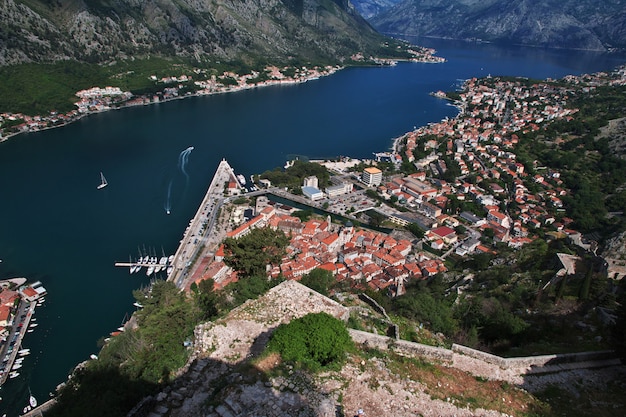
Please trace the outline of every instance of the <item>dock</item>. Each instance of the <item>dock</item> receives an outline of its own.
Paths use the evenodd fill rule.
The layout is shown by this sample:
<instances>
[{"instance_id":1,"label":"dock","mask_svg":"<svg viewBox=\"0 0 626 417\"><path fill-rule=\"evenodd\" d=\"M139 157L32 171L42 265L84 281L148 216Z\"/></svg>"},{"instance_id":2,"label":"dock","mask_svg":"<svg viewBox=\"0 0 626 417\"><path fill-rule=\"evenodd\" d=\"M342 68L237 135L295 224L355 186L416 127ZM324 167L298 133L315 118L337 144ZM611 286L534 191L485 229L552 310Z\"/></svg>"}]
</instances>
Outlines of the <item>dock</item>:
<instances>
[{"instance_id":1,"label":"dock","mask_svg":"<svg viewBox=\"0 0 626 417\"><path fill-rule=\"evenodd\" d=\"M187 280L190 276L189 272L195 261L202 253L206 247L209 251L216 249L221 240L220 235L215 229L216 221L222 205L230 201L230 197L224 197L224 185L232 180L241 187L237 177L227 161L223 159L218 166L203 200L194 216L190 221L172 261L173 269L166 280L174 282L176 286L182 290L187 287Z\"/></svg>"},{"instance_id":2,"label":"dock","mask_svg":"<svg viewBox=\"0 0 626 417\"><path fill-rule=\"evenodd\" d=\"M232 181L236 183L239 189L245 189L238 177L224 158L220 163L200 206L186 228L179 246L174 255L167 257L168 260L166 264L159 263L159 260L150 262L115 262L115 267L125 267L129 268L138 267L144 268L159 267L167 272L167 280L173 282L181 290L187 288L187 280L190 276L189 272L197 258L201 255L214 253L226 232L215 227L222 205L229 202L231 198L224 195L225 185Z\"/></svg>"},{"instance_id":3,"label":"dock","mask_svg":"<svg viewBox=\"0 0 626 417\"><path fill-rule=\"evenodd\" d=\"M3 351L2 363L4 364L5 368L0 377L0 386L6 382L20 350L21 346L22 340L27 331L37 305L37 301L32 301L27 307L25 302L22 300L18 309L19 316L25 314L21 327L16 327L19 331L12 332L7 340L15 340L12 346L7 344L7 346ZM5 363L4 359L8 359Z\"/></svg>"}]
</instances>

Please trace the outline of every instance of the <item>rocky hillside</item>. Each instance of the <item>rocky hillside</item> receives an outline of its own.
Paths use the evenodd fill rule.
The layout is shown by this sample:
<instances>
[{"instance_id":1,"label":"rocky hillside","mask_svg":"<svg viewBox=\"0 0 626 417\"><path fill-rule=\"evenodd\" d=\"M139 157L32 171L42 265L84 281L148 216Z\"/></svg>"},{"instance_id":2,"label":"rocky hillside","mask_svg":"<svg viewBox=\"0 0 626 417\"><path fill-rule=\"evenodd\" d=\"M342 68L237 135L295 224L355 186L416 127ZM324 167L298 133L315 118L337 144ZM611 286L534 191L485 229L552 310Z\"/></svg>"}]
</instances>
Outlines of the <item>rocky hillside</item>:
<instances>
[{"instance_id":1,"label":"rocky hillside","mask_svg":"<svg viewBox=\"0 0 626 417\"><path fill-rule=\"evenodd\" d=\"M459 39L477 39L485 41L510 43L537 46L592 50L601 50L626 47L626 0L547 0L539 2L532 0L522 0L513 2L506 0L405 0L396 6L386 10L369 20L380 32L407 35Z\"/></svg>"},{"instance_id":2,"label":"rocky hillside","mask_svg":"<svg viewBox=\"0 0 626 417\"><path fill-rule=\"evenodd\" d=\"M245 62L272 61L341 60L358 51L374 53L383 40L361 16L347 0L118 0L0 0L0 66L28 62L46 62L71 59L80 61L102 63L131 57L156 55L190 57L200 61L227 61L240 60Z\"/></svg>"},{"instance_id":3,"label":"rocky hillside","mask_svg":"<svg viewBox=\"0 0 626 417\"><path fill-rule=\"evenodd\" d=\"M380 14L386 10L400 3L402 0L351 0L351 2L354 6L365 19L370 19Z\"/></svg>"},{"instance_id":4,"label":"rocky hillside","mask_svg":"<svg viewBox=\"0 0 626 417\"><path fill-rule=\"evenodd\" d=\"M547 406L528 393L553 386L572 387L572 396L588 398L591 393L606 392L612 381L623 381L626 370L622 365L600 369L552 369L546 374L523 375L528 368L512 368L507 370L461 354L452 354L448 360L420 359L392 353L394 342L381 335L387 348L380 350L366 339L351 353L341 369L313 374L283 362L277 354L261 355L273 329L280 324L305 315L322 311L344 320L350 315L368 315L381 318L353 296L342 297L346 307L294 281L285 281L255 300L251 300L234 310L223 319L196 327L192 357L171 384L156 395L144 399L127 416L180 417L197 416L220 417L247 416L285 417L297 416L320 417L354 416L359 408L365 410L365 416L479 416L502 417L512 415L553 415ZM622 409L620 402L610 403L611 411ZM587 406L576 402L584 415Z\"/></svg>"}]
</instances>

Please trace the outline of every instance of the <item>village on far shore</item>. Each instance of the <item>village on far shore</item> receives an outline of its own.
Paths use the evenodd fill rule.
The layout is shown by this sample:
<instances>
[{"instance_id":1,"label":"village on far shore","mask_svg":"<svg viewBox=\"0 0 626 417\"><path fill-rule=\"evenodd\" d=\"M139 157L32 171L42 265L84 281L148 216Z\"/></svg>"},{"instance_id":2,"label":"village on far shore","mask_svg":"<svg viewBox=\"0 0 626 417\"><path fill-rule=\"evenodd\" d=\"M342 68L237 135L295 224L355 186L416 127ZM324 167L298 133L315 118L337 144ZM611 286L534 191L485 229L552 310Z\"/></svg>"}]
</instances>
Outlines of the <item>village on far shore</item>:
<instances>
[{"instance_id":1,"label":"village on far shore","mask_svg":"<svg viewBox=\"0 0 626 417\"><path fill-rule=\"evenodd\" d=\"M344 67L339 65L315 66L311 68L304 66L298 68L290 67L279 67L269 65L264 70L264 75L254 70L249 74L239 74L227 71L219 75L208 75L205 69L194 69L193 73L159 78L154 74L148 78L162 89L154 94L136 96L115 86L95 87L75 92L79 100L73 104L78 108L66 113L52 111L47 115L30 115L8 112L0 113L0 142L21 133L34 132L66 125L90 114L131 106L154 104L187 97L225 93L266 86L297 84L333 74ZM434 55L436 51L430 48L412 47L406 51L413 57L407 61L414 62L440 63L446 60ZM350 57L354 64L387 66L397 64L398 60L372 57L365 57L361 52Z\"/></svg>"}]
</instances>

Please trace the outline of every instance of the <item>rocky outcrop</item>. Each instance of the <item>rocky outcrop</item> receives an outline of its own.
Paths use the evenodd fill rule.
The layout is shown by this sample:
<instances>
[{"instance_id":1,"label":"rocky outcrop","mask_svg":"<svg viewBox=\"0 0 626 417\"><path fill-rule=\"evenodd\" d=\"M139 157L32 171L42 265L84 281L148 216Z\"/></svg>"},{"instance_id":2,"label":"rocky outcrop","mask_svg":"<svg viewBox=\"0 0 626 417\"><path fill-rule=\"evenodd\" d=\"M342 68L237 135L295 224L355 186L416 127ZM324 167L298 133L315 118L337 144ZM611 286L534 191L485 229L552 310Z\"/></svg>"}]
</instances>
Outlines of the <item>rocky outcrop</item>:
<instances>
[{"instance_id":1,"label":"rocky outcrop","mask_svg":"<svg viewBox=\"0 0 626 417\"><path fill-rule=\"evenodd\" d=\"M468 39L536 46L591 50L605 50L609 48L626 48L626 25L625 21L626 7L622 2L606 2L599 0L551 0L540 2L525 0L513 2L501 0L405 0L401 3L369 19L380 32L406 35L458 39Z\"/></svg>"},{"instance_id":2,"label":"rocky outcrop","mask_svg":"<svg viewBox=\"0 0 626 417\"><path fill-rule=\"evenodd\" d=\"M239 60L245 62L258 60L291 61L323 60L337 62L359 51L372 52L378 49L383 40L347 1L299 0L249 0L243 1L221 0L146 0L85 1L79 0L35 0L27 2L16 0L0 0L0 65L28 62L46 62L69 59L99 63L135 57L160 55L189 57L199 61Z\"/></svg>"},{"instance_id":3,"label":"rocky outcrop","mask_svg":"<svg viewBox=\"0 0 626 417\"><path fill-rule=\"evenodd\" d=\"M463 416L504 416L496 410L471 409L462 404L435 397L423 383L392 372L384 360L374 355L352 355L341 369L313 375L288 365L276 371L281 359L278 355L259 356L274 328L295 318L322 311L344 320L348 319L349 309L294 281L285 281L256 300L251 300L231 312L225 319L197 326L192 357L173 382L159 393L141 402L127 417L186 417L194 416L223 417L246 416L287 417L295 416L328 417L353 415L360 408L366 409L366 415L409 417L417 415L432 416L452 415ZM456 345L451 349L428 346L350 329L351 338L364 351L370 350L391 351L404 356L425 358L429 361L485 379L503 381L518 385L530 384L542 387L541 370L545 369L552 382L558 372L558 383L567 384L572 378L585 379L588 375L583 368L601 367L615 373L610 376L623 374L625 368L614 361L606 362L608 352L505 359ZM525 375L535 366L532 378ZM349 303L357 302L356 298L350 298ZM441 383L451 380L443 377Z\"/></svg>"}]
</instances>

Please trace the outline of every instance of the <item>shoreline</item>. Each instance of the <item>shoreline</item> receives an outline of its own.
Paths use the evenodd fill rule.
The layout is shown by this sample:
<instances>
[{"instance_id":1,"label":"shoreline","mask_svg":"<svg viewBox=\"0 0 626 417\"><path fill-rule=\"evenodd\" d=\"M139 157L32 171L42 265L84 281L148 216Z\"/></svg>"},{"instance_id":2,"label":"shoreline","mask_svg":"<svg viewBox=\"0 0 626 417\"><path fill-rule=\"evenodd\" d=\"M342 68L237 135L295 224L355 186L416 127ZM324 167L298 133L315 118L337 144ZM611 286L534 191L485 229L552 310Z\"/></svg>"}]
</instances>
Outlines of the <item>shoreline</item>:
<instances>
[{"instance_id":1,"label":"shoreline","mask_svg":"<svg viewBox=\"0 0 626 417\"><path fill-rule=\"evenodd\" d=\"M273 79L251 84L245 83L245 77L243 84L223 86L209 92L205 89L200 89L195 92L182 95L166 95L155 101L147 96L135 96L117 105L101 109L82 112L76 109L72 110L61 116L69 119L60 123L42 127L4 134L0 130L0 144L12 138L23 134L34 133L66 126L78 121L88 116L115 110L121 110L131 107L152 105L194 97L200 97L244 91L252 89L286 85L287 86L305 83L334 74L349 67L346 66L326 66L322 72L316 67L309 71L314 73L300 78ZM445 58L430 55L425 59L412 58L404 59L380 59L380 62L367 65L353 65L352 67L364 66L369 67L394 66L399 62L436 64L446 62ZM43 119L45 116L37 115L33 116L21 115L34 119ZM168 87L165 83L163 90L152 95L163 94ZM433 49L432 54L436 53ZM4 114L13 114L9 112Z\"/></svg>"},{"instance_id":2,"label":"shoreline","mask_svg":"<svg viewBox=\"0 0 626 417\"><path fill-rule=\"evenodd\" d=\"M216 91L202 92L206 90L198 90L194 93L189 93L179 96L179 95L160 98L156 101L151 100L146 96L137 96L132 99L115 106L99 110L84 112L80 112L69 120L61 123L30 130L15 132L0 136L0 144L14 137L23 134L36 133L69 125L82 119L88 116L112 111L121 110L134 107L154 105L172 101L195 97L200 97L238 92L258 88L286 85L292 85L299 84L318 79L323 76L329 76L347 67L338 67L327 73L322 73L297 79L293 79L269 83L258 83L249 85L225 86L221 89ZM141 100L150 100L139 103L133 103L127 104L128 101ZM39 115L31 117L43 117Z\"/></svg>"},{"instance_id":3,"label":"shoreline","mask_svg":"<svg viewBox=\"0 0 626 417\"><path fill-rule=\"evenodd\" d=\"M417 132L425 126L419 126L421 127L406 132L392 140L392 144L390 150L398 155L400 152L400 148L399 146L400 142L406 135ZM451 119L453 120L458 119L465 114L465 107L457 101L452 100L446 97L442 98L438 98L445 100L449 102L448 104L458 109L458 113ZM426 126L434 124L440 123L446 119L442 119L441 121L437 122L433 122L426 125Z\"/></svg>"}]
</instances>

